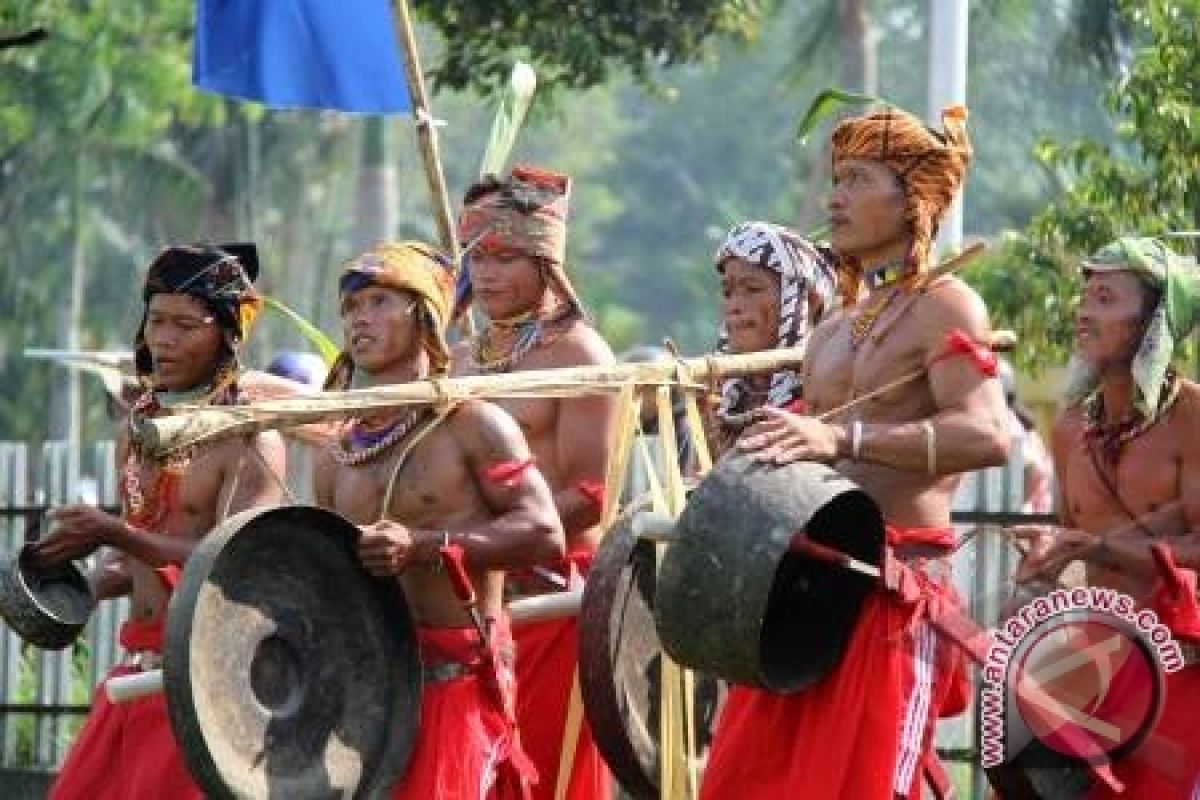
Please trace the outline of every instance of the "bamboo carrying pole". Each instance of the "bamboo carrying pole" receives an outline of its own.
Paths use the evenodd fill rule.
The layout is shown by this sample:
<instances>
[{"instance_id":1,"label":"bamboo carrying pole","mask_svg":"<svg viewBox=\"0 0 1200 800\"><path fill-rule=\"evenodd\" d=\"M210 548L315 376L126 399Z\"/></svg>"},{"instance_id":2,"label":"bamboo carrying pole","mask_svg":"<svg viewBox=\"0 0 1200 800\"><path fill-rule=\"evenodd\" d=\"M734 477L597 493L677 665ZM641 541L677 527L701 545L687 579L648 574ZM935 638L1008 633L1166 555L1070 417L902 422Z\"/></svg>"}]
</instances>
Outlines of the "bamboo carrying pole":
<instances>
[{"instance_id":1,"label":"bamboo carrying pole","mask_svg":"<svg viewBox=\"0 0 1200 800\"><path fill-rule=\"evenodd\" d=\"M416 126L418 143L429 187L432 207L442 246L457 263L458 245L455 224L441 162L437 136L425 86L411 15L407 0L393 0L396 33L405 56L404 65Z\"/></svg>"},{"instance_id":2,"label":"bamboo carrying pole","mask_svg":"<svg viewBox=\"0 0 1200 800\"><path fill-rule=\"evenodd\" d=\"M425 380L410 383L341 392L329 392L235 406L185 408L175 415L145 420L133 432L140 446L150 456L161 457L186 448L224 438L344 418L354 415L415 405L437 405L477 397L568 396L615 391L630 384L689 384L693 380L711 383L720 379L799 368L804 353L795 347L746 354L709 356L670 362L650 362L565 368L467 377Z\"/></svg>"}]
</instances>

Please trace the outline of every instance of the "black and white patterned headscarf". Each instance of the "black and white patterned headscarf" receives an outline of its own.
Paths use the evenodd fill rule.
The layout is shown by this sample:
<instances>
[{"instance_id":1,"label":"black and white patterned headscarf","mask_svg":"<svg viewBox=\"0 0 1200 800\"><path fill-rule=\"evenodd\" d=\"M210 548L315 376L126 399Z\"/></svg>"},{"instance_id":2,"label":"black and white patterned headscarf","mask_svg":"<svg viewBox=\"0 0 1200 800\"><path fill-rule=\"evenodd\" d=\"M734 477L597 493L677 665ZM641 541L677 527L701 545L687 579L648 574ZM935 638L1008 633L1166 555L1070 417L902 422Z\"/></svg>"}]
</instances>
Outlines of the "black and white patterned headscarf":
<instances>
[{"instance_id":1,"label":"black and white patterned headscarf","mask_svg":"<svg viewBox=\"0 0 1200 800\"><path fill-rule=\"evenodd\" d=\"M752 221L739 224L730 231L716 254L715 262L718 272L723 271L724 263L731 258L739 258L750 264L774 271L780 275L780 324L775 347L804 347L812 328L822 314L830 310L834 301L837 283L832 252L824 247L808 241L795 232L772 223ZM784 407L798 399L801 393L801 379L795 371L787 370L772 374L767 400L771 406ZM733 378L721 382L721 399L717 414L722 417L743 411L752 392L748 380L741 378ZM717 352L730 353L727 328L721 324ZM820 307L814 312L813 298L820 298Z\"/></svg>"}]
</instances>

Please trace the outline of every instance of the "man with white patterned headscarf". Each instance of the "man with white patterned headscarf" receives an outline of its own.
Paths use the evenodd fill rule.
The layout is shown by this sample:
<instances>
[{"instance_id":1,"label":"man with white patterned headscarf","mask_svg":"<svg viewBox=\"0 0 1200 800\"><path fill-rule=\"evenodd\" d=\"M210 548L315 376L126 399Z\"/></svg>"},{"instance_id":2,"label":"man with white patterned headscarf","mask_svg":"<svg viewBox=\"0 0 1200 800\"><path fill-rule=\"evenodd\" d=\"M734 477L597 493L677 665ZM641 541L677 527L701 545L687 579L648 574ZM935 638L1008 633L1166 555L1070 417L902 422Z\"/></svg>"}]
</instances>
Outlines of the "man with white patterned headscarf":
<instances>
[{"instance_id":1,"label":"man with white patterned headscarf","mask_svg":"<svg viewBox=\"0 0 1200 800\"><path fill-rule=\"evenodd\" d=\"M723 317L717 351L726 353L788 347L803 349L813 325L832 307L836 294L836 279L831 252L807 240L787 228L767 222L751 221L738 224L728 233L716 254L715 264L722 281ZM801 397L801 381L796 371L784 370L773 374L764 390L754 378L732 378L722 382L720 401L717 413L723 441L736 434L747 414L765 404L781 408L795 407Z\"/></svg>"}]
</instances>

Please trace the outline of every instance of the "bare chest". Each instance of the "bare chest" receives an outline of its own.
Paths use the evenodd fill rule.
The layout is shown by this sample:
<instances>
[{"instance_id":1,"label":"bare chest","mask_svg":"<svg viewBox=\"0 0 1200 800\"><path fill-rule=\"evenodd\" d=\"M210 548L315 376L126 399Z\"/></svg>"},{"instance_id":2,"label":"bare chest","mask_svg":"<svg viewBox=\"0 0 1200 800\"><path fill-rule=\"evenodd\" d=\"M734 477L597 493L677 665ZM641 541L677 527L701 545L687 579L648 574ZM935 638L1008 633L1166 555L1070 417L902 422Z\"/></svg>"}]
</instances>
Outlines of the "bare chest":
<instances>
[{"instance_id":1,"label":"bare chest","mask_svg":"<svg viewBox=\"0 0 1200 800\"><path fill-rule=\"evenodd\" d=\"M850 416L866 420L906 419L925 409L931 401L926 383L920 379L906 380L923 366L924 354L913 331L902 322L895 324L883 338L867 337L860 342L852 336L852 318L847 317L837 322L835 327L819 346L810 350L805 391L810 407L816 413L827 413L852 401L859 401ZM871 399L860 400L869 394Z\"/></svg>"},{"instance_id":2,"label":"bare chest","mask_svg":"<svg viewBox=\"0 0 1200 800\"><path fill-rule=\"evenodd\" d=\"M370 461L354 466L342 465L337 468L333 494L334 509L358 524L374 523L383 517L385 499L389 502L387 517L414 526L442 523L474 508L478 501L473 478L457 447L444 435L434 434L415 448L401 461L402 451L396 448Z\"/></svg>"},{"instance_id":3,"label":"bare chest","mask_svg":"<svg viewBox=\"0 0 1200 800\"><path fill-rule=\"evenodd\" d=\"M1182 452L1171 435L1169 425L1153 429L1126 443L1115 466L1106 463L1096 447L1089 447L1082 434L1076 437L1067 456L1063 477L1063 496L1074 520L1081 528L1098 533L1132 524L1129 517L1153 513L1180 499L1182 472Z\"/></svg>"}]
</instances>

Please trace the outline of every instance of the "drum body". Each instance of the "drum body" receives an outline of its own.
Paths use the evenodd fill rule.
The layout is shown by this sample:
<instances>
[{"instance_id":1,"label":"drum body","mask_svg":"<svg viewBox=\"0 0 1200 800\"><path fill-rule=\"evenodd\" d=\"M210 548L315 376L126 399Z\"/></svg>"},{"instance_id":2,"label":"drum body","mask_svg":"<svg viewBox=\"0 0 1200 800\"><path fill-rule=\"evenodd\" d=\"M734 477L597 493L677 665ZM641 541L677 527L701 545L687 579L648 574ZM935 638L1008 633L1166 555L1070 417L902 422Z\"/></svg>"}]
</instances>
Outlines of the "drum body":
<instances>
[{"instance_id":1,"label":"drum body","mask_svg":"<svg viewBox=\"0 0 1200 800\"><path fill-rule=\"evenodd\" d=\"M369 798L383 795L402 774L415 739L418 722L421 672L414 623L398 583L374 580L361 567L356 554L358 528L332 511L303 506L248 510L225 521L200 542L188 561L169 606L164 654L165 689L171 725L193 775L209 797L304 798Z\"/></svg>"},{"instance_id":2,"label":"drum body","mask_svg":"<svg viewBox=\"0 0 1200 800\"><path fill-rule=\"evenodd\" d=\"M95 601L86 579L77 567L69 562L46 569L35 568L31 562L31 552L28 545L17 553L6 556L0 563L0 616L26 641L42 649L57 650L68 647L79 635L95 607Z\"/></svg>"},{"instance_id":3,"label":"drum body","mask_svg":"<svg viewBox=\"0 0 1200 800\"><path fill-rule=\"evenodd\" d=\"M877 579L788 550L794 535L803 531L812 540L876 566L883 564L885 525L878 507L861 488L826 465L803 461L780 467L759 465L738 452L725 455L689 497L664 558L658 578L655 614L662 646L679 663L735 683L782 692L801 690L823 677L840 659L867 594L878 589Z\"/></svg>"},{"instance_id":4,"label":"drum body","mask_svg":"<svg viewBox=\"0 0 1200 800\"><path fill-rule=\"evenodd\" d=\"M656 545L635 535L635 517L650 507L647 498L633 501L606 532L598 548L584 591L579 620L580 686L585 712L597 746L625 793L636 800L659 800L659 751L662 648L653 619L656 590ZM722 682L708 675L694 675L694 741L701 752L711 740L717 707L726 687Z\"/></svg>"}]
</instances>

